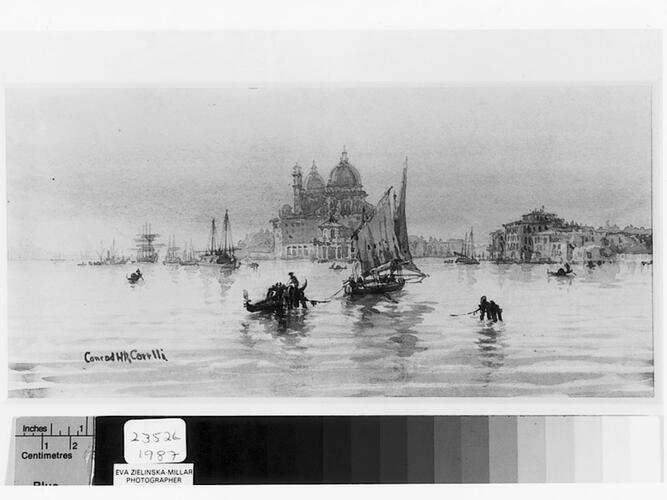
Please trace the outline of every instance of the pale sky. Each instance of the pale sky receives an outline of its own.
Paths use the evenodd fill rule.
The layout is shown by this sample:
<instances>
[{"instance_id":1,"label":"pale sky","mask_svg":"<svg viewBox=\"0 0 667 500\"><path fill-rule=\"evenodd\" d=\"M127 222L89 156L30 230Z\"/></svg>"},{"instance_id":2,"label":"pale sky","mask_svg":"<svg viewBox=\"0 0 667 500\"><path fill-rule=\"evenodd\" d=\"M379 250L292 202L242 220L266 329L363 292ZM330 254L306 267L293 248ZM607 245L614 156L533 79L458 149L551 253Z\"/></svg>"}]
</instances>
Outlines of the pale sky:
<instances>
[{"instance_id":1,"label":"pale sky","mask_svg":"<svg viewBox=\"0 0 667 500\"><path fill-rule=\"evenodd\" d=\"M498 226L542 205L564 217L595 225L611 223L651 225L651 101L649 86L507 85L503 86L321 88L311 87L188 89L92 89L42 88L9 89L6 94L8 217L8 243L12 256L38 257L61 252L77 258L80 251L94 251L114 238L121 248L131 249L133 236L147 220L156 232L175 235L178 243L192 239L196 247L204 246L211 217L221 218L228 207L235 239L268 226L282 204L291 202L291 168L297 160L307 172L314 159L325 180L345 145L373 205L389 185L398 186L404 157L409 157L408 226L410 234L458 239L473 225L478 243Z\"/></svg>"}]
</instances>

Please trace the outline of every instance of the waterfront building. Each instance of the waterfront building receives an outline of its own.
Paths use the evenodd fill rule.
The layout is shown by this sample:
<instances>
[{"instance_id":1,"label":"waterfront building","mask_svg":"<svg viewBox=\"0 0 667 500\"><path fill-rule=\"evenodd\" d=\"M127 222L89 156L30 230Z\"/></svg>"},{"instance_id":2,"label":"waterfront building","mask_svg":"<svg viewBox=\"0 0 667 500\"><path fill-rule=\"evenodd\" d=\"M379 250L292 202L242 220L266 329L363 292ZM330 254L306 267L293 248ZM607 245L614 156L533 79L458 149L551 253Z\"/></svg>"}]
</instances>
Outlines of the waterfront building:
<instances>
[{"instance_id":1,"label":"waterfront building","mask_svg":"<svg viewBox=\"0 0 667 500\"><path fill-rule=\"evenodd\" d=\"M314 161L307 177L304 182L302 168L297 163L292 169L292 205L286 204L281 207L277 217L271 220L274 238L274 256L278 258L331 258L318 256L324 254L329 255L329 249L333 247L337 256L339 247L342 258L349 258L350 254L351 234L360 224L365 213L369 213L374 207L365 201L368 194L364 191L360 173L349 161L348 153L343 149L339 162L330 172L326 182L320 174ZM337 235L333 238L332 231Z\"/></svg>"},{"instance_id":2,"label":"waterfront building","mask_svg":"<svg viewBox=\"0 0 667 500\"><path fill-rule=\"evenodd\" d=\"M573 221L567 222L553 213L547 212L543 207L522 216L519 220L504 224L502 228L490 233L489 257L497 261L528 262L534 263L547 262L582 262L588 260L611 260L613 255L621 253L650 253L652 240L651 230L629 226L623 229L607 224L606 227L596 228L580 224Z\"/></svg>"},{"instance_id":3,"label":"waterfront building","mask_svg":"<svg viewBox=\"0 0 667 500\"><path fill-rule=\"evenodd\" d=\"M522 216L520 220L508 223L503 225L505 232L505 258L511 260L528 262L532 260L533 248L533 240L532 236L537 233L557 227L561 227L566 223L563 219L558 217L555 213L546 212L543 205L540 209L536 209Z\"/></svg>"},{"instance_id":4,"label":"waterfront building","mask_svg":"<svg viewBox=\"0 0 667 500\"><path fill-rule=\"evenodd\" d=\"M602 263L609 263L618 262L617 254L610 247L606 247L595 244L590 244L588 245L574 248L571 259L573 263L587 264L588 263L598 265Z\"/></svg>"},{"instance_id":5,"label":"waterfront building","mask_svg":"<svg viewBox=\"0 0 667 500\"><path fill-rule=\"evenodd\" d=\"M488 255L490 260L501 261L505 260L505 229L498 229L490 234L490 244L488 250Z\"/></svg>"}]
</instances>

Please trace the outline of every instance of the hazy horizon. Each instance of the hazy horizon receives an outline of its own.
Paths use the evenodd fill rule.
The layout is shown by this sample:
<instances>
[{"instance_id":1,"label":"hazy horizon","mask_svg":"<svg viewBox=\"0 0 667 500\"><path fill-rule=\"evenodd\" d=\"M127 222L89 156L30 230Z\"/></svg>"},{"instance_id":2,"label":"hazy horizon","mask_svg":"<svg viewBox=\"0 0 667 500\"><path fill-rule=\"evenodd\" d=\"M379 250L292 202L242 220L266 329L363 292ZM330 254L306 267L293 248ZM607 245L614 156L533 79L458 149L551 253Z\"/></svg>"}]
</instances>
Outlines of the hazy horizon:
<instances>
[{"instance_id":1,"label":"hazy horizon","mask_svg":"<svg viewBox=\"0 0 667 500\"><path fill-rule=\"evenodd\" d=\"M234 239L268 227L281 205L292 202L291 169L296 161L308 172L313 159L325 180L345 145L351 162L360 171L369 202L375 203L388 186L399 184L404 157L409 157L408 224L410 235L448 239L459 238L473 225L478 242L485 241L489 232L541 205L567 219L598 226L609 220L614 225L651 226L651 86L581 86L459 86L455 87L302 88L136 89L26 88L6 90L8 244L11 256L19 258L47 257L59 251L71 257L88 250L93 256L102 241L128 250L144 222L150 222L164 244L172 233L179 244L192 240L196 247L205 245L211 217L221 218L229 208Z\"/></svg>"}]
</instances>

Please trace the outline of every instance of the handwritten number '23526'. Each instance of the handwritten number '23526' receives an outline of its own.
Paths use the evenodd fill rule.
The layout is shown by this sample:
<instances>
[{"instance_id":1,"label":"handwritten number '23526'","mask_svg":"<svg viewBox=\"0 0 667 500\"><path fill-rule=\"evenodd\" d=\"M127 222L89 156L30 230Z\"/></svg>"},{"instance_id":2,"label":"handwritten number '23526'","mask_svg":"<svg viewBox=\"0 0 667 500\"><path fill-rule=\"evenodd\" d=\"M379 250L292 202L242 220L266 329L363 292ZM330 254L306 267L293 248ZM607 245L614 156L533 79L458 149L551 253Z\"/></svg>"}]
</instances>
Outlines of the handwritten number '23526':
<instances>
[{"instance_id":1,"label":"handwritten number '23526'","mask_svg":"<svg viewBox=\"0 0 667 500\"><path fill-rule=\"evenodd\" d=\"M154 443L174 441L182 439L176 435L176 432L162 431L163 432L149 433L140 433L132 432L133 436L130 442L138 442L146 444L150 443Z\"/></svg>"}]
</instances>

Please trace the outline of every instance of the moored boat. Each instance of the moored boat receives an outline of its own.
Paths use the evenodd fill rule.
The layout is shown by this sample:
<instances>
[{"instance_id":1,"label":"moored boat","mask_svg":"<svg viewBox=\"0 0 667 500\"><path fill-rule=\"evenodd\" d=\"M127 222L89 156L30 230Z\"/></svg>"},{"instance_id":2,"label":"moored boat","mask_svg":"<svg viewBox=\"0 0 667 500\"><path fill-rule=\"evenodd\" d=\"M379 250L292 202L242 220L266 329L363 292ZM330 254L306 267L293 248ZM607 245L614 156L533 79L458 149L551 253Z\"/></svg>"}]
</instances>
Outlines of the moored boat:
<instances>
[{"instance_id":1,"label":"moored boat","mask_svg":"<svg viewBox=\"0 0 667 500\"><path fill-rule=\"evenodd\" d=\"M474 245L473 228L471 227L469 235L466 233L462 247L461 252L454 252L457 257L454 262L458 264L469 265L479 265L479 260L477 260L475 254Z\"/></svg>"},{"instance_id":2,"label":"moored boat","mask_svg":"<svg viewBox=\"0 0 667 500\"><path fill-rule=\"evenodd\" d=\"M199 261L195 257L195 253L191 240L188 247L187 242L184 246L184 250L179 263L182 266L199 266Z\"/></svg>"},{"instance_id":3,"label":"moored boat","mask_svg":"<svg viewBox=\"0 0 667 500\"><path fill-rule=\"evenodd\" d=\"M181 260L177 253L180 248L176 246L175 239L175 235L170 236L166 253L163 263L165 265L177 265L181 263Z\"/></svg>"},{"instance_id":4,"label":"moored boat","mask_svg":"<svg viewBox=\"0 0 667 500\"><path fill-rule=\"evenodd\" d=\"M137 245L136 249L137 251L136 262L141 263L157 263L159 256L158 247L162 246L162 244L157 244L156 241L160 234L152 233L152 229L150 223L145 223L144 228L142 233L137 234L138 238L134 238Z\"/></svg>"},{"instance_id":5,"label":"moored boat","mask_svg":"<svg viewBox=\"0 0 667 500\"><path fill-rule=\"evenodd\" d=\"M224 271L232 271L238 269L241 264L240 260L235 256L235 250L231 233L231 228L228 211L226 209L223 225L223 241L216 247L216 230L215 219L212 219L210 247L201 257L199 263L202 265L210 265L219 267Z\"/></svg>"}]
</instances>

